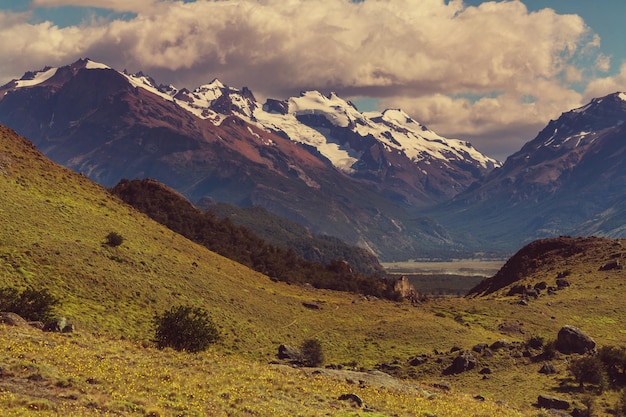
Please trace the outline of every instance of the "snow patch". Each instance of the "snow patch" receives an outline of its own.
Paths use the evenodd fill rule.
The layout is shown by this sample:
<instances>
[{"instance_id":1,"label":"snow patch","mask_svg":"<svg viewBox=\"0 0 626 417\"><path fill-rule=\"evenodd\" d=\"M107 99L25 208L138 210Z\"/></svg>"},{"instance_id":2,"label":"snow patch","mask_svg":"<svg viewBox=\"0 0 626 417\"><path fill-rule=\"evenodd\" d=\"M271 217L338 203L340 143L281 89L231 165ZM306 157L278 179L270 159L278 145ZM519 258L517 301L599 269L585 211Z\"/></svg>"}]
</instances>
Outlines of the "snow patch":
<instances>
[{"instance_id":1,"label":"snow patch","mask_svg":"<svg viewBox=\"0 0 626 417\"><path fill-rule=\"evenodd\" d=\"M92 61L93 60L87 60L87 62L85 66L86 69L111 69L110 67L104 64Z\"/></svg>"},{"instance_id":2,"label":"snow patch","mask_svg":"<svg viewBox=\"0 0 626 417\"><path fill-rule=\"evenodd\" d=\"M621 92L618 96L621 100L626 101L626 93Z\"/></svg>"},{"instance_id":3,"label":"snow patch","mask_svg":"<svg viewBox=\"0 0 626 417\"><path fill-rule=\"evenodd\" d=\"M33 78L28 80L20 80L16 81L16 87L20 88L21 87L29 87L37 85L42 83L53 77L56 73L58 68L51 68L45 71L37 72Z\"/></svg>"}]
</instances>

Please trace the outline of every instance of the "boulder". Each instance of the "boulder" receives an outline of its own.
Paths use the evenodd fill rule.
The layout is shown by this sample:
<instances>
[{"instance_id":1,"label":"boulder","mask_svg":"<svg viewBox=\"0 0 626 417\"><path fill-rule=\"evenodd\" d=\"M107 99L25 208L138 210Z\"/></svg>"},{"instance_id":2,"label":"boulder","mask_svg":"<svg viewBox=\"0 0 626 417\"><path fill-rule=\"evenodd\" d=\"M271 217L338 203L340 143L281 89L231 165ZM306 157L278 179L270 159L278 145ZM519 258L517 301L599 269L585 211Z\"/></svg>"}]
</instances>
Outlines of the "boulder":
<instances>
[{"instance_id":1,"label":"boulder","mask_svg":"<svg viewBox=\"0 0 626 417\"><path fill-rule=\"evenodd\" d=\"M475 352L480 354L484 352L490 346L486 343L481 343L474 346L473 346L472 350Z\"/></svg>"},{"instance_id":2,"label":"boulder","mask_svg":"<svg viewBox=\"0 0 626 417\"><path fill-rule=\"evenodd\" d=\"M419 355L414 357L409 360L409 365L414 366L422 365L428 361L428 357L425 355Z\"/></svg>"},{"instance_id":3,"label":"boulder","mask_svg":"<svg viewBox=\"0 0 626 417\"><path fill-rule=\"evenodd\" d=\"M12 312L0 312L0 322L12 326L28 327L28 322L23 318L17 314Z\"/></svg>"},{"instance_id":4,"label":"boulder","mask_svg":"<svg viewBox=\"0 0 626 417\"><path fill-rule=\"evenodd\" d=\"M459 353L459 354L454 360L452 364L443 372L446 374L456 374L464 372L473 369L477 364L477 359L470 351L464 350Z\"/></svg>"},{"instance_id":5,"label":"boulder","mask_svg":"<svg viewBox=\"0 0 626 417\"><path fill-rule=\"evenodd\" d=\"M62 332L64 328L68 325L67 323L67 319L64 317L60 317L48 322L44 325L44 326L42 330L46 332Z\"/></svg>"},{"instance_id":6,"label":"boulder","mask_svg":"<svg viewBox=\"0 0 626 417\"><path fill-rule=\"evenodd\" d=\"M282 360L300 361L302 358L301 352L298 348L287 345L281 344L278 349L277 357Z\"/></svg>"},{"instance_id":7,"label":"boulder","mask_svg":"<svg viewBox=\"0 0 626 417\"><path fill-rule=\"evenodd\" d=\"M557 335L556 348L559 352L566 354L576 353L583 354L594 350L596 345L595 341L580 329L574 326L565 325L561 328Z\"/></svg>"},{"instance_id":8,"label":"boulder","mask_svg":"<svg viewBox=\"0 0 626 417\"><path fill-rule=\"evenodd\" d=\"M495 342L490 346L490 349L495 351L510 346L510 342L509 342L505 340L499 340Z\"/></svg>"},{"instance_id":9,"label":"boulder","mask_svg":"<svg viewBox=\"0 0 626 417\"><path fill-rule=\"evenodd\" d=\"M571 285L569 281L564 279L557 279L556 282L558 289L562 289L570 286Z\"/></svg>"},{"instance_id":10,"label":"boulder","mask_svg":"<svg viewBox=\"0 0 626 417\"><path fill-rule=\"evenodd\" d=\"M546 374L546 375L555 374L556 372L556 370L553 364L549 362L543 364L539 371L539 373Z\"/></svg>"},{"instance_id":11,"label":"boulder","mask_svg":"<svg viewBox=\"0 0 626 417\"><path fill-rule=\"evenodd\" d=\"M538 395L537 405L541 408L563 410L570 408L570 403L567 401L556 397L544 395Z\"/></svg>"},{"instance_id":12,"label":"boulder","mask_svg":"<svg viewBox=\"0 0 626 417\"><path fill-rule=\"evenodd\" d=\"M618 259L607 262L599 268L600 271L617 270L622 269L622 267L619 260Z\"/></svg>"},{"instance_id":13,"label":"boulder","mask_svg":"<svg viewBox=\"0 0 626 417\"><path fill-rule=\"evenodd\" d=\"M364 402L358 395L351 393L347 394L343 394L337 398L339 399L337 400L344 401L350 401L352 402L359 407L363 407L364 406Z\"/></svg>"}]
</instances>

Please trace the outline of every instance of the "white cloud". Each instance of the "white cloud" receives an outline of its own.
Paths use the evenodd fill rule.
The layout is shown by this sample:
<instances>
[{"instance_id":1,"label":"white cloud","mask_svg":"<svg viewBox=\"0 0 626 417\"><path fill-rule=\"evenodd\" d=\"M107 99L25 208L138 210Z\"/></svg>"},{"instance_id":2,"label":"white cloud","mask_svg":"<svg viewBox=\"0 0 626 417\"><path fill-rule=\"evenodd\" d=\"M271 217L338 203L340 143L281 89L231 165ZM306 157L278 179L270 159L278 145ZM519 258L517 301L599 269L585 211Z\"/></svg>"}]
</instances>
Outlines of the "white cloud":
<instances>
[{"instance_id":1,"label":"white cloud","mask_svg":"<svg viewBox=\"0 0 626 417\"><path fill-rule=\"evenodd\" d=\"M192 88L216 77L233 86L248 85L258 96L282 98L303 89L333 90L343 95L378 97L392 107L404 107L417 119L442 133L451 132L460 137L476 137L476 145L485 152L505 145L479 139L494 137L495 132L524 131L524 127L535 129L571 106L580 105L580 97L567 83L582 81L582 70L575 65L576 54L589 54L589 48L599 44L599 39L590 35L582 19L574 15L559 15L549 9L531 13L518 1L484 3L479 7L467 7L459 0L367 0L357 3L346 0L233 0L196 2L137 0L34 0L32 5L50 7L77 3L137 13L137 17L129 21L95 22L90 26L59 28L49 23L28 24L26 18L0 14L0 19L18 20L7 25L0 25L0 55L17 59L0 61L0 79L44 66L67 64L80 57L88 56L117 68L149 73L159 81ZM519 149L518 142L533 138L524 137L509 145L508 150Z\"/></svg>"},{"instance_id":2,"label":"white cloud","mask_svg":"<svg viewBox=\"0 0 626 417\"><path fill-rule=\"evenodd\" d=\"M588 101L593 98L602 97L609 94L617 92L626 92L626 61L621 64L619 73L612 76L594 79L588 84L584 94L584 101Z\"/></svg>"}]
</instances>

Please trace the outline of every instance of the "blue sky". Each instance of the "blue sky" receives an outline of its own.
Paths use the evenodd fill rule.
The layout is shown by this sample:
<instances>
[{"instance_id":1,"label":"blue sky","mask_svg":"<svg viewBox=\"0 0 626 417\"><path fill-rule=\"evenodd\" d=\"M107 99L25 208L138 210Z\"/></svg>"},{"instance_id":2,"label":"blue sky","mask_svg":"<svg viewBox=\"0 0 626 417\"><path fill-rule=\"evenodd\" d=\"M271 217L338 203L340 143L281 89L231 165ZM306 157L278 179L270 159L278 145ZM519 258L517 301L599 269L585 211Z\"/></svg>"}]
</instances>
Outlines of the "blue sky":
<instances>
[{"instance_id":1,"label":"blue sky","mask_svg":"<svg viewBox=\"0 0 626 417\"><path fill-rule=\"evenodd\" d=\"M271 97L281 99L308 89L337 93L356 102L364 111L373 108L401 108L417 120L444 136L469 140L485 154L503 160L536 135L550 120L597 97L626 89L625 0L519 0L488 2L477 0L290 0L224 0L220 1L132 0L0 0L0 85L20 76L26 71L69 64L85 56L120 70L143 71L162 83L170 83L180 88L193 88L217 78L234 87L248 86L260 100Z\"/></svg>"}]
</instances>

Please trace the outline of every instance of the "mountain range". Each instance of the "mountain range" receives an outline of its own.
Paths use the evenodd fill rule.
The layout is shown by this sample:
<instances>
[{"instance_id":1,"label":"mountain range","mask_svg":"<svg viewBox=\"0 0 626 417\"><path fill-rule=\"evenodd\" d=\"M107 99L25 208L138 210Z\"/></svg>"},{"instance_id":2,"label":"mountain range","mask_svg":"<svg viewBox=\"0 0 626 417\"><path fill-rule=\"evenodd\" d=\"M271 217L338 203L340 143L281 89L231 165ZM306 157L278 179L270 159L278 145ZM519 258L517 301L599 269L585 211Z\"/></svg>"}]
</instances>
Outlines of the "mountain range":
<instances>
[{"instance_id":1,"label":"mountain range","mask_svg":"<svg viewBox=\"0 0 626 417\"><path fill-rule=\"evenodd\" d=\"M161 84L141 73L130 74L84 58L68 66L32 71L0 88L0 121L34 142L48 157L108 187L125 178L153 178L181 192L192 201L217 201L243 206L257 206L300 223L315 233L335 236L372 251L382 260L461 255L473 252L510 253L533 239L564 234L594 234L623 237L622 213L626 212L626 184L622 162L626 95L619 93L595 100L583 107L562 114L503 164L480 153L466 141L444 138L397 109L361 113L352 103L333 94L308 91L284 100L269 99L261 105L248 88L235 89L216 80L192 90Z\"/></svg>"}]
</instances>

